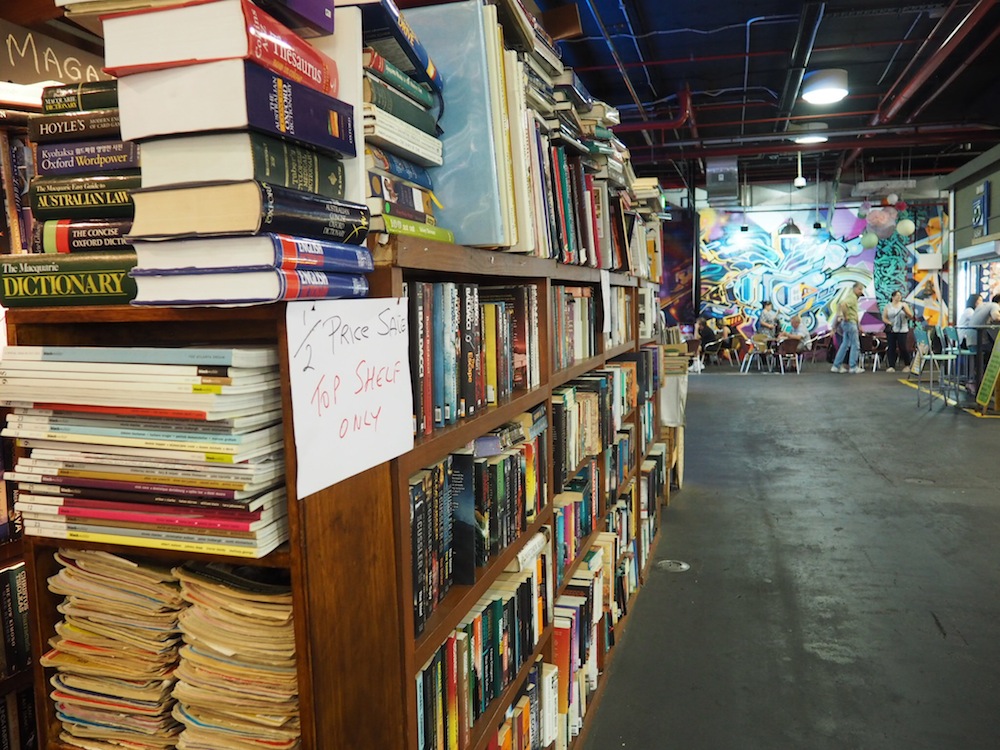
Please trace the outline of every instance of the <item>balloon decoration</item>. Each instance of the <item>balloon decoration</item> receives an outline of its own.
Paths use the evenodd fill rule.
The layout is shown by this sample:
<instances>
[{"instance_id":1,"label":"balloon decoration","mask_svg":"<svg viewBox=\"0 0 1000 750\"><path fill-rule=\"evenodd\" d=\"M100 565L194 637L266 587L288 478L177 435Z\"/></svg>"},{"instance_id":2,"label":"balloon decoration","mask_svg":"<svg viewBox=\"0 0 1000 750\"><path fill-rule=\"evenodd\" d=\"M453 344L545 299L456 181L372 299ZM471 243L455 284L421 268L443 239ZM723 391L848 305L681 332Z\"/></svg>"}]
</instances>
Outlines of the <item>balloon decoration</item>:
<instances>
[{"instance_id":1,"label":"balloon decoration","mask_svg":"<svg viewBox=\"0 0 1000 750\"><path fill-rule=\"evenodd\" d=\"M861 235L860 240L861 246L866 249L871 249L877 246L880 238L874 232L867 228Z\"/></svg>"},{"instance_id":2,"label":"balloon decoration","mask_svg":"<svg viewBox=\"0 0 1000 750\"><path fill-rule=\"evenodd\" d=\"M896 231L903 237L909 237L915 233L916 229L914 221L907 217L899 220L896 226Z\"/></svg>"},{"instance_id":3,"label":"balloon decoration","mask_svg":"<svg viewBox=\"0 0 1000 750\"><path fill-rule=\"evenodd\" d=\"M882 207L869 212L867 216L867 230L873 233L879 239L888 239L896 230L896 224L898 216L897 210L893 207Z\"/></svg>"}]
</instances>

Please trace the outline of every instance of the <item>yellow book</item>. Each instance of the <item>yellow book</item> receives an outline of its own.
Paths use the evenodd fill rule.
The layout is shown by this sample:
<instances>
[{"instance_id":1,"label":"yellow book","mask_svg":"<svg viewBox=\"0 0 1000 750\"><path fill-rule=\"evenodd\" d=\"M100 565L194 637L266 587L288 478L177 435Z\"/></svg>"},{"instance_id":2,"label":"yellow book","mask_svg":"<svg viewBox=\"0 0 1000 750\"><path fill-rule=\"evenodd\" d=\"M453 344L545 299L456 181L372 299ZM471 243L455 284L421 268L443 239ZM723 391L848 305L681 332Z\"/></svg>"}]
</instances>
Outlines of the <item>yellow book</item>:
<instances>
[{"instance_id":1,"label":"yellow book","mask_svg":"<svg viewBox=\"0 0 1000 750\"><path fill-rule=\"evenodd\" d=\"M251 547L183 541L170 539L137 537L102 533L50 528L34 528L25 530L26 535L51 538L168 550L180 552L210 554L250 558L261 558L280 545L285 540L280 537L259 547Z\"/></svg>"},{"instance_id":2,"label":"yellow book","mask_svg":"<svg viewBox=\"0 0 1000 750\"><path fill-rule=\"evenodd\" d=\"M487 403L497 404L498 383L497 374L497 346L498 342L497 331L497 318L498 306L493 303L484 303L482 307L483 315L483 346L485 354L486 374L486 391Z\"/></svg>"}]
</instances>

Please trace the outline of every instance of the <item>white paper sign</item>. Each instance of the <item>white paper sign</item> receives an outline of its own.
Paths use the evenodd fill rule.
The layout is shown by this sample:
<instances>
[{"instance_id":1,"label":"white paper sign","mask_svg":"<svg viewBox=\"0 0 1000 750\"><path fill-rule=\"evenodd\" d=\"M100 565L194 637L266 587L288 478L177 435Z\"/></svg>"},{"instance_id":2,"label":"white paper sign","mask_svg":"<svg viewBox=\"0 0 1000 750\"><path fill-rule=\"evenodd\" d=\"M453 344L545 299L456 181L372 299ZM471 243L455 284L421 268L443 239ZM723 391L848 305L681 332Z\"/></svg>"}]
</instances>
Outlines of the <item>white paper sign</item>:
<instances>
[{"instance_id":1,"label":"white paper sign","mask_svg":"<svg viewBox=\"0 0 1000 750\"><path fill-rule=\"evenodd\" d=\"M297 457L297 499L303 498L333 484L393 458L412 449L412 397L408 351L407 306L405 299L384 298L376 299L297 301L287 304L286 319L294 433Z\"/></svg>"},{"instance_id":2,"label":"white paper sign","mask_svg":"<svg viewBox=\"0 0 1000 750\"><path fill-rule=\"evenodd\" d=\"M601 269L600 276L602 299L604 313L603 318L603 333L611 333L612 329L611 312L611 295L610 274L608 270Z\"/></svg>"}]
</instances>

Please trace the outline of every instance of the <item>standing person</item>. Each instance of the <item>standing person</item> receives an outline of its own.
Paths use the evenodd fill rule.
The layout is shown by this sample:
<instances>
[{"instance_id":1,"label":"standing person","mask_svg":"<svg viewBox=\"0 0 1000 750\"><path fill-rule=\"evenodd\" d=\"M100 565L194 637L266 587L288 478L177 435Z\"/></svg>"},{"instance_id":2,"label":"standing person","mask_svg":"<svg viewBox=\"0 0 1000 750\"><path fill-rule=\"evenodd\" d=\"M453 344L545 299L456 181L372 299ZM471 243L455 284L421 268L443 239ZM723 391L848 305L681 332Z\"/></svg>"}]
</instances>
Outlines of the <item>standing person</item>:
<instances>
[{"instance_id":1,"label":"standing person","mask_svg":"<svg viewBox=\"0 0 1000 750\"><path fill-rule=\"evenodd\" d=\"M758 323L758 333L766 334L769 340L776 339L778 320L778 316L770 301L765 301L762 306L762 309Z\"/></svg>"},{"instance_id":2,"label":"standing person","mask_svg":"<svg viewBox=\"0 0 1000 750\"><path fill-rule=\"evenodd\" d=\"M857 374L865 372L858 364L860 352L859 331L859 314L858 299L863 295L864 285L859 282L855 282L851 290L840 303L837 315L839 321L842 340L831 368L832 372L845 373L849 372ZM849 361L845 367L845 359Z\"/></svg>"},{"instance_id":3,"label":"standing person","mask_svg":"<svg viewBox=\"0 0 1000 750\"><path fill-rule=\"evenodd\" d=\"M968 328L973 315L983 300L980 294L970 294L968 298L966 307L959 316L957 323L957 334L959 337L961 346L969 348L977 345L977 333L975 329Z\"/></svg>"},{"instance_id":4,"label":"standing person","mask_svg":"<svg viewBox=\"0 0 1000 750\"><path fill-rule=\"evenodd\" d=\"M886 324L888 368L886 372L895 372L897 357L901 358L905 367L910 367L911 357L906 345L909 328L909 322L913 316L912 312L906 303L902 301L902 292L897 290L892 293L890 301L882 311L882 320Z\"/></svg>"}]
</instances>

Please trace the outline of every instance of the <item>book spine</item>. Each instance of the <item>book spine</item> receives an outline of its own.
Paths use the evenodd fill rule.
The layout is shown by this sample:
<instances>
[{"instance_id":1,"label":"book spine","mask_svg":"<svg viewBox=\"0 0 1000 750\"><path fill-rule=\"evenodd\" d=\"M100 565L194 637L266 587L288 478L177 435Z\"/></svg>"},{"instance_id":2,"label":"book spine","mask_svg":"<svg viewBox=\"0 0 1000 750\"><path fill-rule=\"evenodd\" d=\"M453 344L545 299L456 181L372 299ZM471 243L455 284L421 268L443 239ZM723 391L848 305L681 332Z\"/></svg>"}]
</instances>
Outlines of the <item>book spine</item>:
<instances>
[{"instance_id":1,"label":"book spine","mask_svg":"<svg viewBox=\"0 0 1000 750\"><path fill-rule=\"evenodd\" d=\"M37 174L41 176L68 175L139 169L139 149L135 143L117 140L100 140L65 143L43 143L38 146L35 165Z\"/></svg>"},{"instance_id":2,"label":"book spine","mask_svg":"<svg viewBox=\"0 0 1000 750\"><path fill-rule=\"evenodd\" d=\"M275 246L275 267L285 270L308 268L330 272L368 273L374 269L374 263L370 252L365 246L332 242L282 235L273 235L272 239Z\"/></svg>"},{"instance_id":3,"label":"book spine","mask_svg":"<svg viewBox=\"0 0 1000 750\"><path fill-rule=\"evenodd\" d=\"M420 82L429 85L432 90L440 93L443 89L443 78L416 34L394 3L385 0L373 3L366 3L361 6L366 42L388 60L408 75Z\"/></svg>"},{"instance_id":4,"label":"book spine","mask_svg":"<svg viewBox=\"0 0 1000 750\"><path fill-rule=\"evenodd\" d=\"M253 179L338 199L344 198L345 167L340 159L302 147L292 142L270 138L262 134L250 132L251 151L254 168Z\"/></svg>"},{"instance_id":5,"label":"book spine","mask_svg":"<svg viewBox=\"0 0 1000 750\"><path fill-rule=\"evenodd\" d=\"M422 166L438 166L442 164L442 144L439 139L420 130L390 113L380 109L369 103L364 105L365 117L365 138L375 143L398 153Z\"/></svg>"},{"instance_id":6,"label":"book spine","mask_svg":"<svg viewBox=\"0 0 1000 750\"><path fill-rule=\"evenodd\" d=\"M16 568L9 568L0 572L0 616L2 616L3 642L3 647L6 663L6 674L11 674L18 670L18 662L16 650L16 636L17 638L15 607L16 591L15 574Z\"/></svg>"},{"instance_id":7,"label":"book spine","mask_svg":"<svg viewBox=\"0 0 1000 750\"><path fill-rule=\"evenodd\" d=\"M74 141L100 139L120 139L120 124L118 109L102 109L79 112L31 116L28 121L28 139L34 143Z\"/></svg>"},{"instance_id":8,"label":"book spine","mask_svg":"<svg viewBox=\"0 0 1000 750\"><path fill-rule=\"evenodd\" d=\"M434 348L433 319L433 285L429 282L421 282L424 290L423 326L424 338L423 357L424 361L423 368L424 375L422 396L424 413L424 435L430 435L435 427L433 392L433 370Z\"/></svg>"},{"instance_id":9,"label":"book spine","mask_svg":"<svg viewBox=\"0 0 1000 750\"><path fill-rule=\"evenodd\" d=\"M369 48L364 51L365 69L379 78L388 85L408 96L426 108L433 107L434 101L430 93L397 67L387 60L374 49Z\"/></svg>"},{"instance_id":10,"label":"book spine","mask_svg":"<svg viewBox=\"0 0 1000 750\"><path fill-rule=\"evenodd\" d=\"M160 527L159 530L174 531L181 529L199 529L208 531L254 533L256 528L274 520L273 513L269 518L244 521L221 518L209 518L170 514L167 508L160 514L143 511L131 511L125 505L118 508L98 508L74 505L58 506L50 506L19 501L16 508L26 516L30 515L40 520L46 518L81 523L96 523L100 521L119 522L123 524L133 523Z\"/></svg>"},{"instance_id":11,"label":"book spine","mask_svg":"<svg viewBox=\"0 0 1000 750\"><path fill-rule=\"evenodd\" d=\"M31 662L28 586L27 572L26 567L22 564L8 571L11 582L13 598L14 637L13 646L14 658L13 669L18 670L26 668Z\"/></svg>"},{"instance_id":12,"label":"book spine","mask_svg":"<svg viewBox=\"0 0 1000 750\"><path fill-rule=\"evenodd\" d=\"M88 542L134 546L183 552L221 555L250 558L261 558L279 543L272 544L262 548L221 543L182 540L159 537L140 537L109 533L68 529L46 528L35 527L28 533L32 536Z\"/></svg>"},{"instance_id":13,"label":"book spine","mask_svg":"<svg viewBox=\"0 0 1000 750\"><path fill-rule=\"evenodd\" d=\"M477 410L475 377L477 356L475 349L475 331L477 324L478 303L477 298L477 287L472 284L460 284L460 341L459 378L460 415L464 417L474 416Z\"/></svg>"},{"instance_id":14,"label":"book spine","mask_svg":"<svg viewBox=\"0 0 1000 750\"><path fill-rule=\"evenodd\" d=\"M44 494L70 500L85 499L120 502L140 501L146 503L160 505L176 505L191 508L245 510L252 501L235 499L236 492L232 490L217 490L192 487L165 487L161 489L170 495L148 489L149 485L124 482L108 482L60 477L54 477L59 480L65 480L67 484L53 482L49 484L18 479L18 492ZM184 493L189 491L197 493L189 496ZM45 482L53 478L47 476Z\"/></svg>"},{"instance_id":15,"label":"book spine","mask_svg":"<svg viewBox=\"0 0 1000 750\"><path fill-rule=\"evenodd\" d=\"M273 135L294 140L351 157L356 156L353 107L345 102L295 82L247 60L245 68L246 100L248 123L251 128Z\"/></svg>"},{"instance_id":16,"label":"book spine","mask_svg":"<svg viewBox=\"0 0 1000 750\"><path fill-rule=\"evenodd\" d=\"M430 226L436 226L436 219L431 215L402 205L394 204L377 197L368 197L367 202L373 218L390 216L420 224L426 224ZM383 219L383 228L385 223Z\"/></svg>"},{"instance_id":17,"label":"book spine","mask_svg":"<svg viewBox=\"0 0 1000 750\"><path fill-rule=\"evenodd\" d=\"M310 38L327 35L334 33L334 0L254 0L256 4L297 34L305 38Z\"/></svg>"},{"instance_id":18,"label":"book spine","mask_svg":"<svg viewBox=\"0 0 1000 750\"><path fill-rule=\"evenodd\" d=\"M427 303L424 298L423 284L419 282L409 282L408 287L408 301L410 350L412 381L413 415L414 419L414 434L421 435L426 431L426 415L423 408L422 392L426 375L424 368L424 349L426 345L426 333L424 327L424 308Z\"/></svg>"},{"instance_id":19,"label":"book spine","mask_svg":"<svg viewBox=\"0 0 1000 750\"><path fill-rule=\"evenodd\" d=\"M430 191L433 185L429 172L424 168L396 155L382 150L370 144L366 144L366 154L372 159L372 168L400 179L407 181Z\"/></svg>"},{"instance_id":20,"label":"book spine","mask_svg":"<svg viewBox=\"0 0 1000 750\"><path fill-rule=\"evenodd\" d=\"M267 183L258 183L261 193L261 232L321 238L349 244L361 244L367 235L370 217L367 206L346 201L328 198Z\"/></svg>"},{"instance_id":21,"label":"book spine","mask_svg":"<svg viewBox=\"0 0 1000 750\"><path fill-rule=\"evenodd\" d=\"M365 81L365 101L417 128L428 135L434 136L437 131L437 124L436 119L432 113L408 101L384 83L374 78L368 77Z\"/></svg>"},{"instance_id":22,"label":"book spine","mask_svg":"<svg viewBox=\"0 0 1000 750\"><path fill-rule=\"evenodd\" d=\"M446 317L444 283L433 283L432 316L433 320L432 339L432 352L433 370L432 374L433 400L433 421L434 427L443 427L447 421L445 411L444 356L444 349L446 345Z\"/></svg>"},{"instance_id":23,"label":"book spine","mask_svg":"<svg viewBox=\"0 0 1000 750\"><path fill-rule=\"evenodd\" d=\"M278 270L282 283L282 288L279 300L345 298L366 296L368 291L368 281L364 276L332 273L311 269L298 269L294 270Z\"/></svg>"},{"instance_id":24,"label":"book spine","mask_svg":"<svg viewBox=\"0 0 1000 750\"><path fill-rule=\"evenodd\" d=\"M253 3L243 0L243 10L247 25L250 56L261 64L279 74L332 96L338 95L339 79L336 62L303 40L279 21L261 10Z\"/></svg>"},{"instance_id":25,"label":"book spine","mask_svg":"<svg viewBox=\"0 0 1000 750\"><path fill-rule=\"evenodd\" d=\"M42 93L41 101L43 113L50 114L114 108L118 107L117 80L104 80L102 81L84 81L71 85L44 87Z\"/></svg>"},{"instance_id":26,"label":"book spine","mask_svg":"<svg viewBox=\"0 0 1000 750\"><path fill-rule=\"evenodd\" d=\"M138 172L121 174L79 177L39 177L32 180L29 190L29 202L35 219L40 220L67 218L89 219L94 218L131 218L133 213L131 191L141 187L141 178Z\"/></svg>"},{"instance_id":27,"label":"book spine","mask_svg":"<svg viewBox=\"0 0 1000 750\"><path fill-rule=\"evenodd\" d=\"M454 245L454 235L452 231L439 226L420 223L389 214L382 215L385 233L415 237Z\"/></svg>"},{"instance_id":28,"label":"book spine","mask_svg":"<svg viewBox=\"0 0 1000 750\"><path fill-rule=\"evenodd\" d=\"M429 194L426 190L409 185L399 180L386 177L376 172L369 172L368 176L369 190L369 195L397 207L404 207L428 216L433 215L433 203Z\"/></svg>"},{"instance_id":29,"label":"book spine","mask_svg":"<svg viewBox=\"0 0 1000 750\"><path fill-rule=\"evenodd\" d=\"M136 258L133 250L113 250L100 252L11 256L0 258L0 303L7 307L22 307L126 304L135 297L136 289L134 281L127 274L135 266Z\"/></svg>"},{"instance_id":30,"label":"book spine","mask_svg":"<svg viewBox=\"0 0 1000 750\"><path fill-rule=\"evenodd\" d=\"M445 329L444 352L444 368L446 419L447 424L454 424L459 417L459 395L458 391L459 373L459 333L460 329L458 288L454 282L445 282Z\"/></svg>"},{"instance_id":31,"label":"book spine","mask_svg":"<svg viewBox=\"0 0 1000 750\"><path fill-rule=\"evenodd\" d=\"M75 221L71 219L56 219L35 223L32 235L32 253L68 253L97 251L115 249L127 249L131 247L125 238L131 227L131 219L96 219Z\"/></svg>"}]
</instances>

